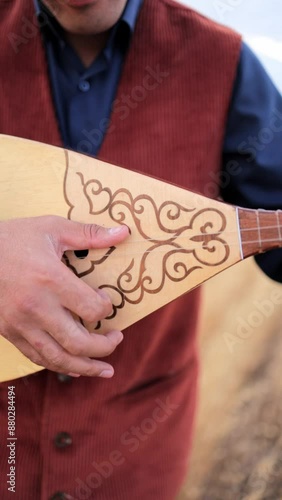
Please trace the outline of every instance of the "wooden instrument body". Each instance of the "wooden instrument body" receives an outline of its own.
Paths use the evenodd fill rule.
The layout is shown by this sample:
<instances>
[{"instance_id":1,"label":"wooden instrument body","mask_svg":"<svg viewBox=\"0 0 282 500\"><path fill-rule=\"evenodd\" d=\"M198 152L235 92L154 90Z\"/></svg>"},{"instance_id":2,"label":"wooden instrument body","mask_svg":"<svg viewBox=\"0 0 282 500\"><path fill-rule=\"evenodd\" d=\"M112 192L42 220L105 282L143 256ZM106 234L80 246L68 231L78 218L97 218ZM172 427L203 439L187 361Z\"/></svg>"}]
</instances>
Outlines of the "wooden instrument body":
<instances>
[{"instance_id":1,"label":"wooden instrument body","mask_svg":"<svg viewBox=\"0 0 282 500\"><path fill-rule=\"evenodd\" d=\"M123 329L195 287L243 258L237 208L202 196L161 181L66 150L12 137L0 136L0 164L1 220L48 215L58 215L72 220L109 226L124 224L129 226L131 234L127 241L115 247L99 250L90 250L84 259L78 258L74 252L66 252L65 261L77 276L94 288L102 288L110 295L113 305L113 313L99 324L85 325L89 330L103 333L114 328ZM0 336L0 353L1 358L0 381L12 379L38 371L40 367L30 362L14 347Z\"/></svg>"}]
</instances>

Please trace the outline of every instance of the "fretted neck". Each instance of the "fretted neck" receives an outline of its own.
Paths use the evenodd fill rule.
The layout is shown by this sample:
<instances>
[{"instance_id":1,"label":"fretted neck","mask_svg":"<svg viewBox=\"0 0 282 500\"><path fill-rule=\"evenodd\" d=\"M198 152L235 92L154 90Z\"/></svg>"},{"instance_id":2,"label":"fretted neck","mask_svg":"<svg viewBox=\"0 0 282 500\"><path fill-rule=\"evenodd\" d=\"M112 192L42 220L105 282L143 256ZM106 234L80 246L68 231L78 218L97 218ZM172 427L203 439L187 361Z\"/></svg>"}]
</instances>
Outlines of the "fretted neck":
<instances>
[{"instance_id":1,"label":"fretted neck","mask_svg":"<svg viewBox=\"0 0 282 500\"><path fill-rule=\"evenodd\" d=\"M242 254L243 258L270 250L282 247L282 210L272 211L259 209L257 210L238 208L238 216L242 247Z\"/></svg>"}]
</instances>

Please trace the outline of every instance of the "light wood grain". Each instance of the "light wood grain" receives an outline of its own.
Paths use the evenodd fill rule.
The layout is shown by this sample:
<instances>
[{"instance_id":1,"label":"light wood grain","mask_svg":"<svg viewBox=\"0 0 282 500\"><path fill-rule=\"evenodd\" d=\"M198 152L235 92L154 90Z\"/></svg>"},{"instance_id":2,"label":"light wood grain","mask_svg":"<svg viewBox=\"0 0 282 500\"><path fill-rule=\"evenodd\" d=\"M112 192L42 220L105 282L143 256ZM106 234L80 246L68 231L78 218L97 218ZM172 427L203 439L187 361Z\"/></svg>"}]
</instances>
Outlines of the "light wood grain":
<instances>
[{"instance_id":1,"label":"light wood grain","mask_svg":"<svg viewBox=\"0 0 282 500\"><path fill-rule=\"evenodd\" d=\"M20 217L30 217L50 214L62 216L76 221L111 226L126 224L130 227L131 235L126 242L116 248L101 250L91 250L85 259L78 259L74 252L66 252L65 261L76 274L93 288L102 288L110 295L113 305L113 313L99 325L85 324L88 330L103 333L115 328L123 329L195 287L206 280L241 260L236 208L199 195L155 179L72 152L22 139L0 136L0 212L2 220ZM1 363L0 381L16 378L41 369L19 354L13 346L1 337L0 342Z\"/></svg>"}]
</instances>

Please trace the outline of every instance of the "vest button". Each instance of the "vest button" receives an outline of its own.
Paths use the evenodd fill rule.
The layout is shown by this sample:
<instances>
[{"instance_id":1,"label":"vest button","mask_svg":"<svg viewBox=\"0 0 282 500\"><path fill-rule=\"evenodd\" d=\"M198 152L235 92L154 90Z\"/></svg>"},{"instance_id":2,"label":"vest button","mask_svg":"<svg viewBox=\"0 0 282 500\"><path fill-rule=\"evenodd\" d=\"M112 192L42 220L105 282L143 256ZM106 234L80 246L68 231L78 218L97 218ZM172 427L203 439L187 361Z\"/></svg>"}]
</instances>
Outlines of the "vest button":
<instances>
[{"instance_id":1,"label":"vest button","mask_svg":"<svg viewBox=\"0 0 282 500\"><path fill-rule=\"evenodd\" d=\"M57 434L54 439L54 443L57 448L65 448L71 446L72 442L72 438L71 435L65 432L61 432Z\"/></svg>"},{"instance_id":2,"label":"vest button","mask_svg":"<svg viewBox=\"0 0 282 500\"><path fill-rule=\"evenodd\" d=\"M49 496L49 500L71 500L73 497L63 492L55 492L50 498Z\"/></svg>"},{"instance_id":3,"label":"vest button","mask_svg":"<svg viewBox=\"0 0 282 500\"><path fill-rule=\"evenodd\" d=\"M90 84L87 80L84 80L80 81L78 86L80 90L80 91L84 92L88 92L90 89Z\"/></svg>"},{"instance_id":4,"label":"vest button","mask_svg":"<svg viewBox=\"0 0 282 500\"><path fill-rule=\"evenodd\" d=\"M58 373L57 376L57 380L62 383L70 382L70 381L74 378L70 376L62 373Z\"/></svg>"}]
</instances>

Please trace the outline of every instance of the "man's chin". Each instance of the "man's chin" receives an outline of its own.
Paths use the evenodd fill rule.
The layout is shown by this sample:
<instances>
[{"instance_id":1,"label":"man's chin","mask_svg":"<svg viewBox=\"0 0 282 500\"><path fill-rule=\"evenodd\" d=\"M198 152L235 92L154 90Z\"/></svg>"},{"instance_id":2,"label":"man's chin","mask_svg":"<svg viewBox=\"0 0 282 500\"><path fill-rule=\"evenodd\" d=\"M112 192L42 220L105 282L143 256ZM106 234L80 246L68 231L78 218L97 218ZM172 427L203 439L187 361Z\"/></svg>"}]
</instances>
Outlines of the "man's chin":
<instances>
[{"instance_id":1,"label":"man's chin","mask_svg":"<svg viewBox=\"0 0 282 500\"><path fill-rule=\"evenodd\" d=\"M122 13L126 4L126 0L46 0L42 0L46 7L49 9L63 29L71 34L78 35L98 35L106 32L110 30L118 20Z\"/></svg>"}]
</instances>

